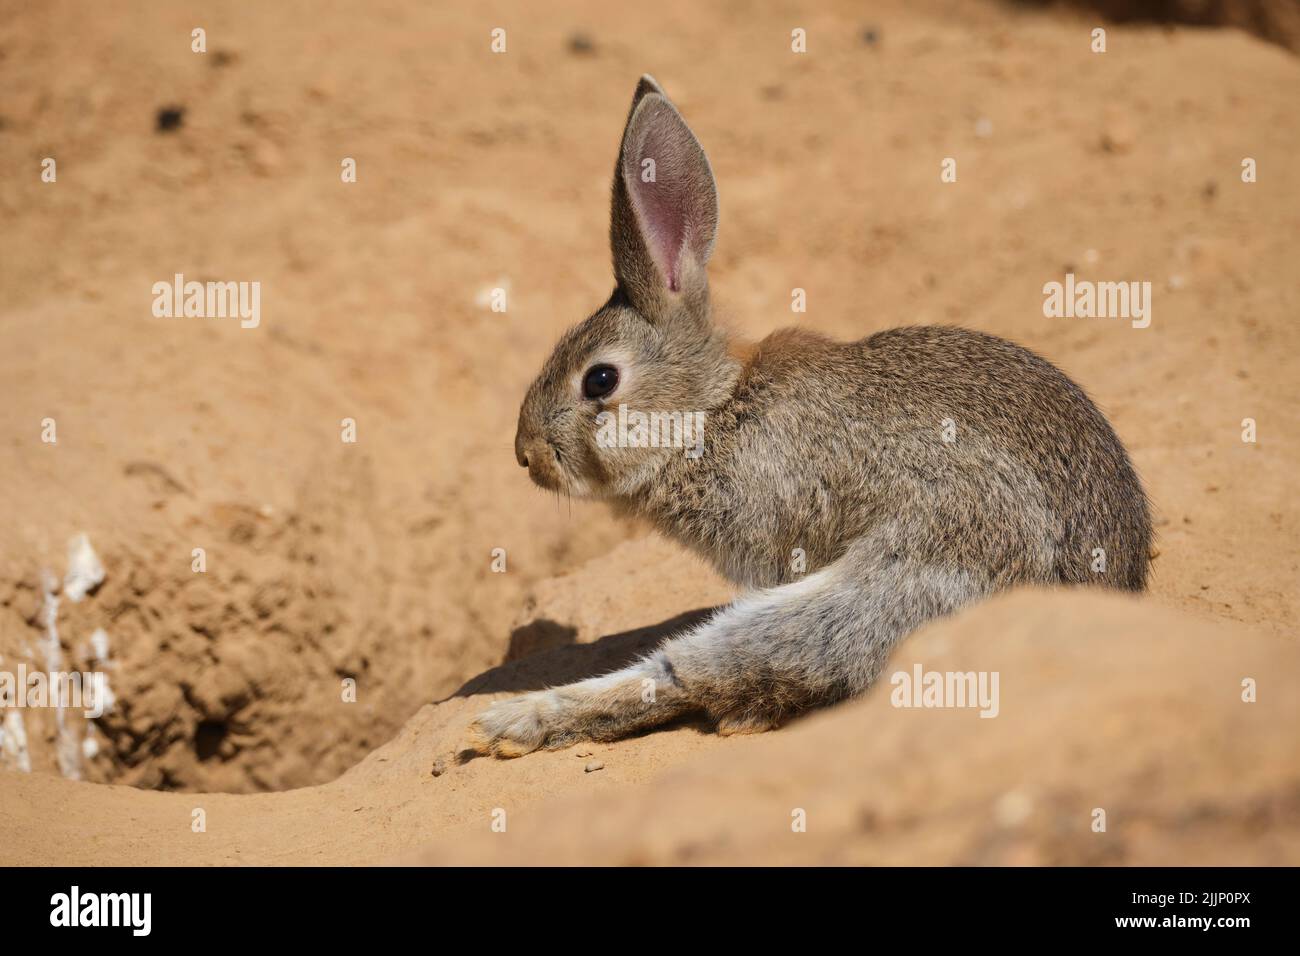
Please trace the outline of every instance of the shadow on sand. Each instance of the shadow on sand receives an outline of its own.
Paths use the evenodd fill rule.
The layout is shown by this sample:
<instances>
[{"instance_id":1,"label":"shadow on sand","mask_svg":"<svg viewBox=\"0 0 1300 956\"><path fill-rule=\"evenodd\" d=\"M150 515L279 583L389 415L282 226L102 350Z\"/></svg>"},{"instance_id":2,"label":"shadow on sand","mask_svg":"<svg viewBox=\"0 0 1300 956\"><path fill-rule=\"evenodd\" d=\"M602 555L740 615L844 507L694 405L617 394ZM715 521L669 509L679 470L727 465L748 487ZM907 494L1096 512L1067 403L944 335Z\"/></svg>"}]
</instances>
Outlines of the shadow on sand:
<instances>
[{"instance_id":1,"label":"shadow on sand","mask_svg":"<svg viewBox=\"0 0 1300 956\"><path fill-rule=\"evenodd\" d=\"M469 680L450 697L459 697L506 692L525 692L566 684L619 669L674 635L708 619L718 609L708 608L684 613L655 625L605 636L589 644L574 643L577 633L574 628L543 618L514 629L505 662Z\"/></svg>"}]
</instances>

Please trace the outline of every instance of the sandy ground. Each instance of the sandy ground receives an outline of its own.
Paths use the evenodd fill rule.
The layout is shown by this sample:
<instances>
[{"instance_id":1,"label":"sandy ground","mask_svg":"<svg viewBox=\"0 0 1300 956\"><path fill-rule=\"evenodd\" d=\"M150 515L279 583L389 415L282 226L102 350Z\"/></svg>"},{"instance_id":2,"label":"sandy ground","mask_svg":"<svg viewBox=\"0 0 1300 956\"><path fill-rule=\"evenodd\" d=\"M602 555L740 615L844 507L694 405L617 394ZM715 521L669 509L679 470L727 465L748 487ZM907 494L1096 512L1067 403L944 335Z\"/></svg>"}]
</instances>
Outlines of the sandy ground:
<instances>
[{"instance_id":1,"label":"sandy ground","mask_svg":"<svg viewBox=\"0 0 1300 956\"><path fill-rule=\"evenodd\" d=\"M7 862L23 864L282 864L479 863L615 864L714 863L943 864L1294 864L1300 857L1300 775L1295 744L1300 698L1292 692L1300 667L1300 648L1292 641L1178 614L1148 602L1095 594L1047 595L1022 591L921 631L899 648L897 670L997 670L1003 705L993 720L972 710L895 708L881 692L756 737L720 738L694 723L628 741L535 754L517 761L455 760L465 725L487 694L533 688L620 663L662 636L664 628L611 635L594 644L545 651L487 674L473 693L422 708L395 738L329 785L266 795L169 794L66 782L52 776L10 774L0 826ZM1253 705L1241 702L1239 681L1255 677L1261 695ZM669 606L694 603L687 584L668 597ZM586 574L566 579L568 590L586 589Z\"/></svg>"},{"instance_id":2,"label":"sandy ground","mask_svg":"<svg viewBox=\"0 0 1300 956\"><path fill-rule=\"evenodd\" d=\"M241 8L138 4L109 23L76 4L0 5L0 289L0 543L0 670L46 662L108 671L117 704L90 729L73 714L23 713L26 773L10 714L0 749L0 863L479 861L1296 862L1300 808L1295 505L1300 206L1295 56L1237 31L1110 27L1104 56L1088 51L1092 17L979 3L887 3L868 16L852 4L665 5L652 30L627 11L582 1L560 13L523 4L458 7L281 3ZM722 193L722 228L711 271L718 308L752 338L794 321L845 338L905 323L952 322L1009 336L1051 357L1090 391L1128 445L1157 507L1160 549L1151 594L1138 602L1090 594L1018 594L933 626L899 649L898 663L1001 669L1002 715L894 709L882 691L762 737L722 740L693 724L625 742L501 762L450 759L465 723L489 697L610 667L731 595L693 559L588 505L557 502L529 485L510 453L518 399L557 334L608 294L607 183L635 76L649 69L667 87L709 151ZM1042 287L1072 270L1082 278L1152 281L1153 324L1042 317ZM262 322L153 317L151 286L174 275L262 282ZM83 601L59 598L51 643L44 571L64 576L69 538L84 531L104 564L105 582ZM508 284L508 312L485 309L481 293ZM183 108L178 129L157 130L161 108ZM794 26L808 30L809 54L789 53ZM808 313L790 314L791 288L808 289ZM940 184L939 162L958 158L958 183ZM494 26L508 29L507 54L488 52ZM193 27L208 30L208 54L190 52ZM1241 183L1242 157L1257 159L1259 182ZM340 183L342 158L357 159L358 182ZM58 182L40 181L42 158L57 158ZM490 572L492 549L507 549L508 572ZM341 419L357 421L358 442L340 442ZM1090 830L1094 808L1109 812L1107 835ZM1245 677L1259 680L1257 703L1240 701ZM808 811L808 833L790 832L797 808ZM1256 421L1258 441L1242 442L1242 419Z\"/></svg>"}]
</instances>

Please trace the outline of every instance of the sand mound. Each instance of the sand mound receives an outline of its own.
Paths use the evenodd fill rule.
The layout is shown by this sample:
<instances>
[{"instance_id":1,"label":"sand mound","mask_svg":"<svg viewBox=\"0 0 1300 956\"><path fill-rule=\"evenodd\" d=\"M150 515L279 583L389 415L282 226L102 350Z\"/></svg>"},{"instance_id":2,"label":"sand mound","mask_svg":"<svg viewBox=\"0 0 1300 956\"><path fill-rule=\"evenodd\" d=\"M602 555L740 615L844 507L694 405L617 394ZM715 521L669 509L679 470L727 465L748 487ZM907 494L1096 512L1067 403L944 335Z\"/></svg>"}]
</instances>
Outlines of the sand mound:
<instances>
[{"instance_id":1,"label":"sand mound","mask_svg":"<svg viewBox=\"0 0 1300 956\"><path fill-rule=\"evenodd\" d=\"M183 795L80 785L48 775L13 776L0 829L8 860L17 863L366 863L383 861L549 863L1013 863L1275 864L1300 862L1300 754L1294 746L1300 703L1292 689L1300 678L1300 647L1238 626L1210 624L1153 604L1094 593L1022 592L1005 596L919 632L901 646L887 672L998 672L998 716L983 719L976 709L900 708L890 701L895 688L882 684L863 698L757 737L720 739L694 723L614 744L584 746L509 761L453 759L467 722L489 698L482 693L422 708L399 735L337 781L324 786L268 795ZM614 666L662 636L652 629L552 649L484 675L482 691L520 690ZM699 599L688 582L668 596L672 606L687 608ZM601 577L591 569L568 580L572 592ZM1256 681L1257 701L1242 700L1245 679ZM192 832L195 809L202 810L205 832Z\"/></svg>"},{"instance_id":2,"label":"sand mound","mask_svg":"<svg viewBox=\"0 0 1300 956\"><path fill-rule=\"evenodd\" d=\"M481 826L471 840L445 840L418 856L420 862L564 863L1084 864L1293 864L1300 859L1300 754L1294 742L1300 719L1300 649L1289 642L1228 627L1207 625L1149 604L1090 594L1022 593L997 599L954 620L937 622L902 645L886 673L997 671L1001 710L987 720L975 710L894 707L896 687L879 686L864 699L801 721L778 733L687 760L631 792L595 792L519 810L508 837ZM645 740L645 752L617 750L603 755L606 767L659 758L657 741ZM1241 699L1244 681L1255 681L1260 697L1252 704Z\"/></svg>"}]
</instances>

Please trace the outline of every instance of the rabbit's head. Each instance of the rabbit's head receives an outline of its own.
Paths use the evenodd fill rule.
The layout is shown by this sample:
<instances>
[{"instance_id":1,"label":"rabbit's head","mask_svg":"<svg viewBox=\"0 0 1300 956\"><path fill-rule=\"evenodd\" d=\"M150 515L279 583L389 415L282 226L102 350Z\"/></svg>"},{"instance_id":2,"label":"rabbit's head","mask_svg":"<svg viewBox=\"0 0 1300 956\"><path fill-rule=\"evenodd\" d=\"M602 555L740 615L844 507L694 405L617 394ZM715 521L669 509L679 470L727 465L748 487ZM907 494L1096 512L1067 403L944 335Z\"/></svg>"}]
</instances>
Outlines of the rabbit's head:
<instances>
[{"instance_id":1,"label":"rabbit's head","mask_svg":"<svg viewBox=\"0 0 1300 956\"><path fill-rule=\"evenodd\" d=\"M711 169L703 149L655 80L645 75L638 85L626 125L614 177L610 229L616 288L606 304L563 336L528 391L521 408L515 444L517 459L539 486L579 496L606 497L633 493L679 448L625 447L601 437L603 425L624 411L692 415L716 407L732 392L738 364L727 355L726 341L711 319L706 268L718 226L718 197Z\"/></svg>"}]
</instances>

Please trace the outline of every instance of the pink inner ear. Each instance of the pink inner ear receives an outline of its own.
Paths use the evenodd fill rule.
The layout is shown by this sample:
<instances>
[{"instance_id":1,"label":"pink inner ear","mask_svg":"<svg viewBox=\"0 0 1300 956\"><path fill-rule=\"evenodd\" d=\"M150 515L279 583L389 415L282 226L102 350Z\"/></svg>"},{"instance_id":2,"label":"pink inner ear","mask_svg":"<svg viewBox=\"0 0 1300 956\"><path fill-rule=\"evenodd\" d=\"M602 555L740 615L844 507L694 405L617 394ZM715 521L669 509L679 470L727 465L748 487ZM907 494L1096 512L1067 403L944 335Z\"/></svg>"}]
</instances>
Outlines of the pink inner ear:
<instances>
[{"instance_id":1,"label":"pink inner ear","mask_svg":"<svg viewBox=\"0 0 1300 956\"><path fill-rule=\"evenodd\" d=\"M639 183L637 206L651 255L667 280L669 288L673 291L679 290L681 252L686 240L686 220L680 208L673 200L672 191L656 183Z\"/></svg>"},{"instance_id":2,"label":"pink inner ear","mask_svg":"<svg viewBox=\"0 0 1300 956\"><path fill-rule=\"evenodd\" d=\"M681 256L690 229L689 204L692 192L687 165L691 144L676 142L682 132L670 117L654 117L646 126L638 147L630 156L633 166L624 172L648 251L672 291L679 291ZM655 182L644 182L642 164L647 157L655 161Z\"/></svg>"}]
</instances>

